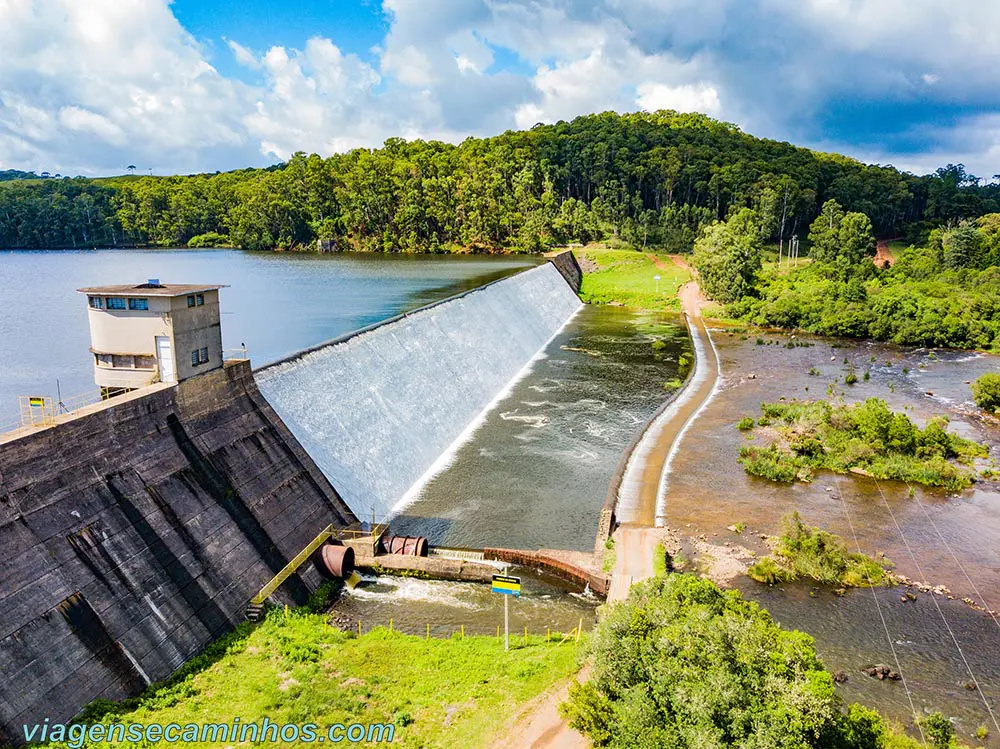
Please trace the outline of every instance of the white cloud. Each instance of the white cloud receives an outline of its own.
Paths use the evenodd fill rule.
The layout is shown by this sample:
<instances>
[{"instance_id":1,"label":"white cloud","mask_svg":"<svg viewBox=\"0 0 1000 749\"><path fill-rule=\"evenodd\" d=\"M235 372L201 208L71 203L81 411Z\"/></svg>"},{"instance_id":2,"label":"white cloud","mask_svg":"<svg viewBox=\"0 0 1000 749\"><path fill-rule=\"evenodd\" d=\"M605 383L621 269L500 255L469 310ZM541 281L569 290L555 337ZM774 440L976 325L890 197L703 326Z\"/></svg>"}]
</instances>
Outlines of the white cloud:
<instances>
[{"instance_id":1,"label":"white cloud","mask_svg":"<svg viewBox=\"0 0 1000 749\"><path fill-rule=\"evenodd\" d=\"M676 86L652 83L642 83L637 88L637 103L642 110L651 111L663 109L671 109L680 112L698 112L717 116L722 109L718 90L713 86L706 84L687 84Z\"/></svg>"},{"instance_id":2,"label":"white cloud","mask_svg":"<svg viewBox=\"0 0 1000 749\"><path fill-rule=\"evenodd\" d=\"M962 158L976 173L1000 172L996 116L1000 105L1000 4L959 0L603 0L382 0L391 26L369 62L344 52L337 39L317 38L255 52L233 38L223 39L237 62L260 80L252 86L220 75L171 12L168 0L0 0L0 165L72 173L117 171L130 162L162 171L210 170L262 163L303 149L327 153L360 145L377 145L392 135L458 140L604 110L671 109L702 112L741 124L749 132L917 165L922 159L908 156L923 137L936 163ZM901 103L906 117L837 117L839 106ZM920 106L951 107L948 127L937 127ZM513 71L496 69L512 58L518 61ZM905 140L902 158L893 150Z\"/></svg>"}]
</instances>

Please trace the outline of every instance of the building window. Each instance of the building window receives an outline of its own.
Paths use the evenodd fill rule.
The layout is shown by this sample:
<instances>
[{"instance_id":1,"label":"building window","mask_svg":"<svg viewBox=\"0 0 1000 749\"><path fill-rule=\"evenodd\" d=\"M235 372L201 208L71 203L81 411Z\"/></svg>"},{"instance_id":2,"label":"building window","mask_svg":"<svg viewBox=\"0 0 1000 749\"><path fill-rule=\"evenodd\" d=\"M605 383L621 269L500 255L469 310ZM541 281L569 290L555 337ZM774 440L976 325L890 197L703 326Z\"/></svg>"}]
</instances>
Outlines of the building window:
<instances>
[{"instance_id":1,"label":"building window","mask_svg":"<svg viewBox=\"0 0 1000 749\"><path fill-rule=\"evenodd\" d=\"M196 303L195 298L193 295L188 295L187 298L187 306L190 307L194 307Z\"/></svg>"},{"instance_id":2,"label":"building window","mask_svg":"<svg viewBox=\"0 0 1000 749\"><path fill-rule=\"evenodd\" d=\"M101 297L95 296L91 296L88 298L90 307L96 309L103 309L103 301Z\"/></svg>"},{"instance_id":3,"label":"building window","mask_svg":"<svg viewBox=\"0 0 1000 749\"><path fill-rule=\"evenodd\" d=\"M156 360L154 356L150 355L135 355L135 368L138 369L152 370L156 368Z\"/></svg>"},{"instance_id":4,"label":"building window","mask_svg":"<svg viewBox=\"0 0 1000 749\"><path fill-rule=\"evenodd\" d=\"M96 354L97 365L101 367L110 368L114 366L113 361L113 355L109 354Z\"/></svg>"},{"instance_id":5,"label":"building window","mask_svg":"<svg viewBox=\"0 0 1000 749\"><path fill-rule=\"evenodd\" d=\"M129 298L128 303L129 310L139 310L144 311L149 309L147 298Z\"/></svg>"},{"instance_id":6,"label":"building window","mask_svg":"<svg viewBox=\"0 0 1000 749\"><path fill-rule=\"evenodd\" d=\"M208 347L203 347L199 349L191 352L191 358L192 366L198 366L201 364L207 363L209 360Z\"/></svg>"},{"instance_id":7,"label":"building window","mask_svg":"<svg viewBox=\"0 0 1000 749\"><path fill-rule=\"evenodd\" d=\"M127 306L126 303L126 299L122 297L106 297L106 308L109 310L125 310Z\"/></svg>"},{"instance_id":8,"label":"building window","mask_svg":"<svg viewBox=\"0 0 1000 749\"><path fill-rule=\"evenodd\" d=\"M191 363L193 367L197 367L199 364L199 354L198 350L191 351Z\"/></svg>"},{"instance_id":9,"label":"building window","mask_svg":"<svg viewBox=\"0 0 1000 749\"><path fill-rule=\"evenodd\" d=\"M204 305L204 295L202 294L197 294L196 297L196 302L197 306L201 306Z\"/></svg>"},{"instance_id":10,"label":"building window","mask_svg":"<svg viewBox=\"0 0 1000 749\"><path fill-rule=\"evenodd\" d=\"M135 367L134 356L130 355L113 355L113 367L117 369L131 369Z\"/></svg>"}]
</instances>

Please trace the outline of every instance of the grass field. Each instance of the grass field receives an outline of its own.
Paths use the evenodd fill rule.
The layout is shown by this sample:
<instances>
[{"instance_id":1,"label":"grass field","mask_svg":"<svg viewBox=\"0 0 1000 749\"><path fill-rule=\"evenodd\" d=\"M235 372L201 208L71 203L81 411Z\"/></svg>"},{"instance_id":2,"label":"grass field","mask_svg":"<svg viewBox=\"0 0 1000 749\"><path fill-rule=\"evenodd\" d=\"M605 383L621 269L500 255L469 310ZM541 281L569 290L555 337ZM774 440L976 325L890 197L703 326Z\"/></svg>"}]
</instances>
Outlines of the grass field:
<instances>
[{"instance_id":1,"label":"grass field","mask_svg":"<svg viewBox=\"0 0 1000 749\"><path fill-rule=\"evenodd\" d=\"M674 264L667 255L624 250L593 248L587 248L574 250L585 270L580 297L587 303L600 304L617 303L630 308L658 311L679 309L677 291L681 285L690 279L690 274ZM658 283L655 276L660 276Z\"/></svg>"},{"instance_id":2,"label":"grass field","mask_svg":"<svg viewBox=\"0 0 1000 749\"><path fill-rule=\"evenodd\" d=\"M430 748L469 748L487 745L510 725L520 705L576 671L580 645L553 635L551 644L543 637L512 637L512 651L504 654L503 643L492 637L473 636L443 640L404 635L379 628L358 637L327 625L325 616L292 611L287 617L278 612L253 630L248 624L213 647L215 653L198 658L172 679L123 704L105 703L92 705L82 723L231 723L238 716L241 722L315 723L325 736L326 727L338 723L394 723L397 729L391 746ZM229 741L198 745L231 746L240 742ZM138 747L146 744L123 742L118 747Z\"/></svg>"}]
</instances>

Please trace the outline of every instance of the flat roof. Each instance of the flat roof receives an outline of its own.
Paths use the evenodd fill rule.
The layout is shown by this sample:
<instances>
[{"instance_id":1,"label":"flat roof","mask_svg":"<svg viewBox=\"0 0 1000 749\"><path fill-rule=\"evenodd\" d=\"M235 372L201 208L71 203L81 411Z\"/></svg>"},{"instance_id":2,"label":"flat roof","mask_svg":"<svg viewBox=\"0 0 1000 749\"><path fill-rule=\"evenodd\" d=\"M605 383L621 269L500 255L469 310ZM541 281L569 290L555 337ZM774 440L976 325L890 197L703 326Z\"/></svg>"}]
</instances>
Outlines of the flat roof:
<instances>
[{"instance_id":1,"label":"flat roof","mask_svg":"<svg viewBox=\"0 0 1000 749\"><path fill-rule=\"evenodd\" d=\"M195 284L155 284L144 283L136 285L127 284L89 287L77 289L77 291L85 294L154 297L173 297L208 291L212 291L227 287L227 285Z\"/></svg>"}]
</instances>

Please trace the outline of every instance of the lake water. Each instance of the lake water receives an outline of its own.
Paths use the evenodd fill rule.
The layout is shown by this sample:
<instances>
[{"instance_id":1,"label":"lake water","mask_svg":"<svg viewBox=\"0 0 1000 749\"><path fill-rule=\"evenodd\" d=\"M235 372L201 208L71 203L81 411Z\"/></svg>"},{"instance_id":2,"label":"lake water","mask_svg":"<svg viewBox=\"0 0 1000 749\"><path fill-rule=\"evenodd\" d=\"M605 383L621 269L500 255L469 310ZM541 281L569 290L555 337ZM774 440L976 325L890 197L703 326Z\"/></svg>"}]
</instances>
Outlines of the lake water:
<instances>
[{"instance_id":1,"label":"lake water","mask_svg":"<svg viewBox=\"0 0 1000 749\"><path fill-rule=\"evenodd\" d=\"M223 346L234 349L246 344L255 367L355 329L493 280L538 262L535 258L517 257L342 254L254 253L232 250L101 250L93 251L0 251L0 427L18 419L18 395L56 395L58 382L63 397L94 391L85 298L75 290L89 285L143 282L150 277L166 283L216 283L229 285L221 293Z\"/></svg>"}]
</instances>

